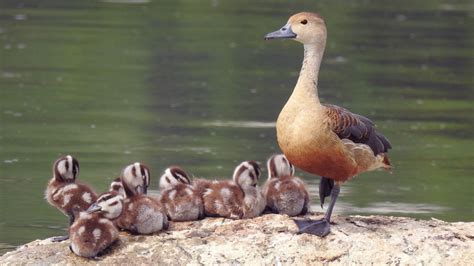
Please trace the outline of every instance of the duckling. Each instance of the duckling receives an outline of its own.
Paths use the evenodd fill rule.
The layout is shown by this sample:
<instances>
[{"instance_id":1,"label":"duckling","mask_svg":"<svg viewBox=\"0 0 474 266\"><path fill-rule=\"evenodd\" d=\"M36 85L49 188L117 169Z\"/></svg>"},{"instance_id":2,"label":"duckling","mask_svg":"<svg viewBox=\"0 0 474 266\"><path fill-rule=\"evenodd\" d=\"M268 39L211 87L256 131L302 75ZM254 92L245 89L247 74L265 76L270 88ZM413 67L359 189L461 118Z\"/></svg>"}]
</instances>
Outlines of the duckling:
<instances>
[{"instance_id":1,"label":"duckling","mask_svg":"<svg viewBox=\"0 0 474 266\"><path fill-rule=\"evenodd\" d=\"M194 178L192 184L192 185L195 190L201 197L202 199L202 196L206 190L210 187L213 182L212 180L201 178Z\"/></svg>"},{"instance_id":2,"label":"duckling","mask_svg":"<svg viewBox=\"0 0 474 266\"><path fill-rule=\"evenodd\" d=\"M256 217L262 213L266 205L265 200L260 190L257 186L258 179L260 175L260 168L256 162L252 161L244 161L235 168L232 181L214 181L206 184L207 187L203 194L204 211L206 216L219 216L234 219L243 219Z\"/></svg>"},{"instance_id":3,"label":"duckling","mask_svg":"<svg viewBox=\"0 0 474 266\"><path fill-rule=\"evenodd\" d=\"M326 196L331 196L331 202L323 219L318 221L295 221L301 233L315 234L322 237L330 233L330 218L342 184L353 177L361 173L381 168L387 170L391 169L391 164L386 153L392 147L387 138L375 130L375 125L371 120L363 116L352 113L346 109L338 106L321 103L318 96L318 75L325 48L327 36L327 30L324 20L319 14L308 12L301 12L290 17L287 23L281 29L265 35L265 39L294 39L304 45L304 56L303 63L299 77L293 92L278 116L276 128L278 144L289 161L294 165L310 173L321 176L320 189L320 197L322 204Z\"/></svg>"},{"instance_id":4,"label":"duckling","mask_svg":"<svg viewBox=\"0 0 474 266\"><path fill-rule=\"evenodd\" d=\"M127 166L122 172L121 180L123 185L128 184L127 186L124 186L125 191L127 196L130 195L143 194L147 194L147 189L149 185L150 181L150 172L148 167L136 161L135 163ZM134 191L127 191L127 189L134 189Z\"/></svg>"},{"instance_id":5,"label":"duckling","mask_svg":"<svg viewBox=\"0 0 474 266\"><path fill-rule=\"evenodd\" d=\"M45 193L45 197L48 203L69 217L69 226L73 224L75 217L79 212L87 210L92 203L97 199L97 195L88 185L75 181L79 173L79 165L78 160L70 155L66 155L56 160L53 165L53 177L48 183ZM68 239L68 236L61 236L51 239L55 242L59 242Z\"/></svg>"},{"instance_id":6,"label":"duckling","mask_svg":"<svg viewBox=\"0 0 474 266\"><path fill-rule=\"evenodd\" d=\"M109 188L109 192L114 192L118 194L123 196L124 199L126 196L124 187L121 180L121 177L116 177L111 183Z\"/></svg>"},{"instance_id":7,"label":"duckling","mask_svg":"<svg viewBox=\"0 0 474 266\"><path fill-rule=\"evenodd\" d=\"M166 169L163 175L161 176L159 185L161 192L161 202L166 211L169 218L173 221L188 221L202 219L204 216L202 198L191 184L188 174L182 169L176 166L173 166Z\"/></svg>"},{"instance_id":8,"label":"duckling","mask_svg":"<svg viewBox=\"0 0 474 266\"><path fill-rule=\"evenodd\" d=\"M270 157L267 162L268 175L268 179L264 187L263 191L268 207L272 212L286 214L290 216L294 216L302 214L306 214L309 208L310 201L309 200L309 194L303 181L299 178L294 176L294 167L286 158L283 154L278 154Z\"/></svg>"},{"instance_id":9,"label":"duckling","mask_svg":"<svg viewBox=\"0 0 474 266\"><path fill-rule=\"evenodd\" d=\"M129 231L133 234L151 234L168 228L168 220L163 208L159 201L146 195L145 196L149 182L150 172L147 166L140 163L135 163L128 166L122 172L121 180L127 197L124 200L124 212L116 221L116 225L120 228Z\"/></svg>"},{"instance_id":10,"label":"duckling","mask_svg":"<svg viewBox=\"0 0 474 266\"><path fill-rule=\"evenodd\" d=\"M101 252L117 240L119 236L118 230L111 220L113 220L120 216L122 212L123 202L123 196L114 192L108 192L101 195L94 204L91 205L85 212L81 212L77 220L72 225L69 230L69 234L71 238L71 243L69 247L72 252L79 256L89 258L94 258Z\"/></svg>"}]
</instances>

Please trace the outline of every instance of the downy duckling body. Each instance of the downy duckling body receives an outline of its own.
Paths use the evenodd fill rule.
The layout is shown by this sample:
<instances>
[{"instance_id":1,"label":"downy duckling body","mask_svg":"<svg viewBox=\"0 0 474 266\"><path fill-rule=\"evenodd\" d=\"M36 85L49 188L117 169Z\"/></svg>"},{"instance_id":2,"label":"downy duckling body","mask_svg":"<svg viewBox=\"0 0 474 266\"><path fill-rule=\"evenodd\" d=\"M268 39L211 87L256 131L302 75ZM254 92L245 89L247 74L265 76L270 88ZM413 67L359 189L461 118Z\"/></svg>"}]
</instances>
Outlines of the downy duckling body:
<instances>
[{"instance_id":1,"label":"downy duckling body","mask_svg":"<svg viewBox=\"0 0 474 266\"><path fill-rule=\"evenodd\" d=\"M301 12L290 17L287 23L281 29L265 35L265 39L294 39L304 45L304 59L298 80L292 94L278 116L276 127L279 146L289 161L294 165L310 173L321 176L320 189L320 198L322 203L325 197L331 195L331 202L323 219L319 221L295 221L300 229L299 233L307 233L325 237L330 231L330 218L342 184L353 177L361 173L381 168L390 170L391 166L387 153L391 146L388 140L383 135L376 131L374 123L366 117L352 113L347 109L333 105L320 103L318 92L318 75L326 44L327 32L324 20L319 14L308 12Z\"/></svg>"},{"instance_id":2,"label":"downy duckling body","mask_svg":"<svg viewBox=\"0 0 474 266\"><path fill-rule=\"evenodd\" d=\"M207 188L203 192L204 212L206 216L219 216L234 219L241 219L252 218L260 215L264 210L266 205L265 200L260 190L257 186L258 179L260 175L260 168L256 162L250 161L245 161L236 167L233 176L233 181L215 181L206 183Z\"/></svg>"},{"instance_id":3,"label":"downy duckling body","mask_svg":"<svg viewBox=\"0 0 474 266\"><path fill-rule=\"evenodd\" d=\"M188 174L182 169L176 166L173 166L166 169L160 179L161 203L165 209L168 216L172 221L188 221L200 219L204 217L203 205L201 197L191 184Z\"/></svg>"},{"instance_id":4,"label":"downy duckling body","mask_svg":"<svg viewBox=\"0 0 474 266\"><path fill-rule=\"evenodd\" d=\"M94 258L105 249L118 239L119 235L118 230L111 220L113 220L121 215L123 206L123 196L115 193L116 192L107 192L99 197L96 202L89 207L85 212L81 212L78 218L69 229L69 234L71 239L70 250L78 256L89 258Z\"/></svg>"},{"instance_id":5,"label":"downy duckling body","mask_svg":"<svg viewBox=\"0 0 474 266\"><path fill-rule=\"evenodd\" d=\"M306 214L309 208L310 201L309 200L309 194L303 181L299 178L294 176L294 167L286 158L283 154L278 154L270 157L267 162L268 175L268 179L263 189L263 193L265 197L268 208L275 213L285 214L290 216L294 216L302 214Z\"/></svg>"},{"instance_id":6,"label":"downy duckling body","mask_svg":"<svg viewBox=\"0 0 474 266\"><path fill-rule=\"evenodd\" d=\"M69 226L73 224L75 217L79 212L87 210L92 203L96 201L97 197L96 193L87 185L79 182L74 182L79 173L79 161L70 155L66 155L56 160L53 165L53 176L47 186L45 193L45 197L48 203L58 209L67 216L69 217ZM68 236L54 237L53 241L58 242L68 239Z\"/></svg>"},{"instance_id":7,"label":"downy duckling body","mask_svg":"<svg viewBox=\"0 0 474 266\"><path fill-rule=\"evenodd\" d=\"M134 234L151 234L168 228L168 220L163 208L159 201L144 194L146 193L149 182L150 174L149 168L140 163L134 163L134 164L127 166L123 171L121 178L123 186L125 191L126 197L124 201L124 210L121 216L116 221L116 225L120 228L128 231Z\"/></svg>"}]
</instances>

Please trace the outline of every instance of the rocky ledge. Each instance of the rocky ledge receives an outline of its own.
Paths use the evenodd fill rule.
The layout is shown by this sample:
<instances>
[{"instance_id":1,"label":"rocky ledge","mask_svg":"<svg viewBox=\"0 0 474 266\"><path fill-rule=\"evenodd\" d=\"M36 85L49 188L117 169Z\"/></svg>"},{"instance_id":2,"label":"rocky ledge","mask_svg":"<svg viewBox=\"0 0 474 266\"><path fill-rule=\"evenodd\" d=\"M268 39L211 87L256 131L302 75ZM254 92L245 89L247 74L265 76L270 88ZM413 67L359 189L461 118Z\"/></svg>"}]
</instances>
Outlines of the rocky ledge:
<instances>
[{"instance_id":1,"label":"rocky ledge","mask_svg":"<svg viewBox=\"0 0 474 266\"><path fill-rule=\"evenodd\" d=\"M449 223L434 219L426 221L409 218L378 216L335 216L332 231L326 238L321 238L310 235L296 235L297 228L288 216L270 214L247 220L233 220L218 218L206 218L205 220L172 224L169 231L149 236L133 236L123 233L118 241L97 260L88 260L76 256L69 251L69 240L62 243L52 243L50 239L34 241L0 257L0 265L16 264L67 264L71 265L96 264L171 264L175 265L188 264L295 264L299 265L304 264L379 264L404 265L409 264L468 265L474 262L474 222ZM322 214L314 214L307 217L320 218Z\"/></svg>"}]
</instances>

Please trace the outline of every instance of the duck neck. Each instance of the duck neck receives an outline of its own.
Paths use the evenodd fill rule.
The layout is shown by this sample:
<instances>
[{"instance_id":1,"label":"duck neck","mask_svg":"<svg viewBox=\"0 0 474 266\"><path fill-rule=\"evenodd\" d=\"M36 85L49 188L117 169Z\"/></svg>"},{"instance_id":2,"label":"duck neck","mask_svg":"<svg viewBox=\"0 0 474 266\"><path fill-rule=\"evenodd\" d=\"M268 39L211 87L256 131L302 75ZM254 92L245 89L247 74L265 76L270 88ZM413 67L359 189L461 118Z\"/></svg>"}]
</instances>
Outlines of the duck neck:
<instances>
[{"instance_id":1,"label":"duck neck","mask_svg":"<svg viewBox=\"0 0 474 266\"><path fill-rule=\"evenodd\" d=\"M254 192L256 191L256 187L248 185L240 185L240 186L246 197L249 196L253 196Z\"/></svg>"},{"instance_id":2,"label":"duck neck","mask_svg":"<svg viewBox=\"0 0 474 266\"><path fill-rule=\"evenodd\" d=\"M302 102L307 101L312 101L313 103L320 104L318 93L318 76L321 63L325 47L324 43L320 43L316 44L304 44L304 57L299 77L297 83L293 92L292 97L298 98L298 101Z\"/></svg>"}]
</instances>

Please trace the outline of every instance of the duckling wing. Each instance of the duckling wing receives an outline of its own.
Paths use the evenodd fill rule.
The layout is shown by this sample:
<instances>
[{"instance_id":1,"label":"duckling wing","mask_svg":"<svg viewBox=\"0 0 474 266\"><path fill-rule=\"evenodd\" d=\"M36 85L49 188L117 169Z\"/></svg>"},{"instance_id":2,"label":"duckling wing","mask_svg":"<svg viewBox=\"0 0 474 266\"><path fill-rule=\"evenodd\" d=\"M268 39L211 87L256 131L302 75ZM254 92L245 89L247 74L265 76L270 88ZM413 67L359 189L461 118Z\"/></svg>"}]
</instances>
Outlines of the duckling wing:
<instances>
[{"instance_id":1,"label":"duckling wing","mask_svg":"<svg viewBox=\"0 0 474 266\"><path fill-rule=\"evenodd\" d=\"M324 104L326 114L329 119L329 125L332 131L341 139L348 139L356 143L365 144L371 148L375 155L387 152L391 147L391 145L387 138L375 130L375 124L369 119L360 115L352 113L346 109L335 105Z\"/></svg>"}]
</instances>

